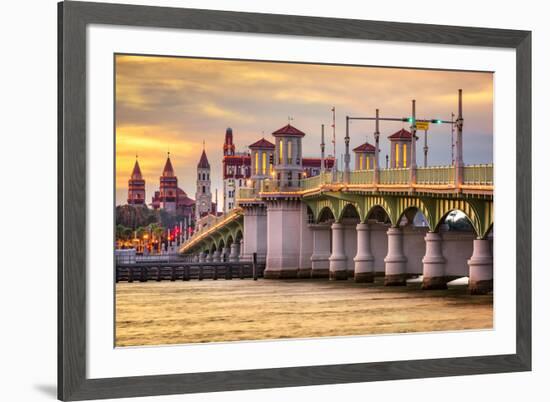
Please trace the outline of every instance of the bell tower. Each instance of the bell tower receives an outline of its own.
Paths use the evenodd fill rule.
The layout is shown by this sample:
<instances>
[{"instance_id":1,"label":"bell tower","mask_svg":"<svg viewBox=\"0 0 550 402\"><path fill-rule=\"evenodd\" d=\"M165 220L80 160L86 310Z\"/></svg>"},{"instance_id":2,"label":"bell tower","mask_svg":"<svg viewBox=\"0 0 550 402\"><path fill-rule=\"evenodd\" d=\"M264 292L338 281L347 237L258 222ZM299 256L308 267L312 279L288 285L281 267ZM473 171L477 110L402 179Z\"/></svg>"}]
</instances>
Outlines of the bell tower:
<instances>
[{"instance_id":1,"label":"bell tower","mask_svg":"<svg viewBox=\"0 0 550 402\"><path fill-rule=\"evenodd\" d=\"M143 179L138 160L136 154L136 159L132 173L130 178L128 181L128 197L127 201L129 205L145 205L145 180Z\"/></svg>"},{"instance_id":2,"label":"bell tower","mask_svg":"<svg viewBox=\"0 0 550 402\"><path fill-rule=\"evenodd\" d=\"M170 158L170 153L168 152L167 158L160 181L160 196L161 208L162 208L169 212L176 212L177 194L178 182L176 177L174 171Z\"/></svg>"},{"instance_id":3,"label":"bell tower","mask_svg":"<svg viewBox=\"0 0 550 402\"><path fill-rule=\"evenodd\" d=\"M211 212L212 208L211 180L210 177L210 165L207 158L203 141L203 149L197 168L197 184L195 197L196 201L195 207L196 218L197 220Z\"/></svg>"}]
</instances>

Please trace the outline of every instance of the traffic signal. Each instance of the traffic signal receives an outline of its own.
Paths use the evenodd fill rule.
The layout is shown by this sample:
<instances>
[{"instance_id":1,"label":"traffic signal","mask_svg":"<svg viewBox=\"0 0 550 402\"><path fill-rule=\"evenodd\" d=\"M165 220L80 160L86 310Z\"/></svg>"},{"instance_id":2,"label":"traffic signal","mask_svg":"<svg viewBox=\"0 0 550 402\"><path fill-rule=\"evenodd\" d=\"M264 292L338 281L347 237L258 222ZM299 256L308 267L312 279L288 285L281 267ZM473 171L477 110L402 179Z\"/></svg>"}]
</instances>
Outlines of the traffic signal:
<instances>
[{"instance_id":1,"label":"traffic signal","mask_svg":"<svg viewBox=\"0 0 550 402\"><path fill-rule=\"evenodd\" d=\"M273 162L273 153L270 153L269 156L269 162L272 166Z\"/></svg>"},{"instance_id":2,"label":"traffic signal","mask_svg":"<svg viewBox=\"0 0 550 402\"><path fill-rule=\"evenodd\" d=\"M436 124L441 124L442 122L443 121L439 119L438 119L431 120L431 123Z\"/></svg>"},{"instance_id":3,"label":"traffic signal","mask_svg":"<svg viewBox=\"0 0 550 402\"><path fill-rule=\"evenodd\" d=\"M406 118L402 118L403 123L404 122L408 122L411 123L413 122L413 118L411 117L404 117Z\"/></svg>"}]
</instances>

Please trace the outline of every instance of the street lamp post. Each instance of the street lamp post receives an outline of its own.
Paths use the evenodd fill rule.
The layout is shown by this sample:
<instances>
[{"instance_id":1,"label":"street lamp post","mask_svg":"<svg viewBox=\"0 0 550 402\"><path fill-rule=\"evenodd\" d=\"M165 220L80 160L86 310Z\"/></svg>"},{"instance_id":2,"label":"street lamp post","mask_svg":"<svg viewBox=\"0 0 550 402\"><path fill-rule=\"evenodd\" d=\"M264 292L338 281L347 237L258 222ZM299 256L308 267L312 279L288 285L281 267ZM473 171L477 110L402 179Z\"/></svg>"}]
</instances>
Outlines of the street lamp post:
<instances>
[{"instance_id":1,"label":"street lamp post","mask_svg":"<svg viewBox=\"0 0 550 402\"><path fill-rule=\"evenodd\" d=\"M349 124L350 120L349 116L346 116L346 128L345 145L344 166L344 177L343 179L344 183L348 184L350 180L350 163L349 144L350 140L349 133Z\"/></svg>"},{"instance_id":2,"label":"street lamp post","mask_svg":"<svg viewBox=\"0 0 550 402\"><path fill-rule=\"evenodd\" d=\"M410 155L411 153L410 170L410 175L409 180L411 184L416 183L416 128L416 101L412 99L412 110L411 133L412 134L411 141L411 148Z\"/></svg>"},{"instance_id":3,"label":"street lamp post","mask_svg":"<svg viewBox=\"0 0 550 402\"><path fill-rule=\"evenodd\" d=\"M375 143L375 154L374 175L374 183L375 185L379 183L379 139L380 135L379 128L379 109L376 109L375 131L374 133Z\"/></svg>"}]
</instances>

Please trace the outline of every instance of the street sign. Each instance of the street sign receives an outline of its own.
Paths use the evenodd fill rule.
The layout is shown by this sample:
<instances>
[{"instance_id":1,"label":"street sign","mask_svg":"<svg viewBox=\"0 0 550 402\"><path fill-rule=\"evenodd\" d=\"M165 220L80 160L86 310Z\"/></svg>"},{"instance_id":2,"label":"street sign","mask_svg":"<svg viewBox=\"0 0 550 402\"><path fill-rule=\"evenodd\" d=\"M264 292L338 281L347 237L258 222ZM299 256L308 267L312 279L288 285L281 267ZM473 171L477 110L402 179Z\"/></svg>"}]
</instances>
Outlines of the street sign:
<instances>
[{"instance_id":1,"label":"street sign","mask_svg":"<svg viewBox=\"0 0 550 402\"><path fill-rule=\"evenodd\" d=\"M419 130L424 130L424 131L429 129L429 122L421 122L417 121L416 124L416 129Z\"/></svg>"}]
</instances>

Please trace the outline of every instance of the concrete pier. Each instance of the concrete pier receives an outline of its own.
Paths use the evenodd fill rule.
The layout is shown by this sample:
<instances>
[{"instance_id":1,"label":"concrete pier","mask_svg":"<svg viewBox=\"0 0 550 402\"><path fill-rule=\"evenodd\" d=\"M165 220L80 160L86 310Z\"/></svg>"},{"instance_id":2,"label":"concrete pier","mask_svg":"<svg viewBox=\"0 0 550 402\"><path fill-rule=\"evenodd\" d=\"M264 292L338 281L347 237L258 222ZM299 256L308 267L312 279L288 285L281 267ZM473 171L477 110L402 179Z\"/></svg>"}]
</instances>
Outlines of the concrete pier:
<instances>
[{"instance_id":1,"label":"concrete pier","mask_svg":"<svg viewBox=\"0 0 550 402\"><path fill-rule=\"evenodd\" d=\"M311 258L311 263L312 267L311 274L311 278L329 278L329 260L331 253L331 233L329 224L310 224L309 227L312 231L313 235L313 248Z\"/></svg>"},{"instance_id":2,"label":"concrete pier","mask_svg":"<svg viewBox=\"0 0 550 402\"><path fill-rule=\"evenodd\" d=\"M442 253L442 239L439 233L432 232L428 232L425 237L426 247L425 255L422 260L423 266L423 280L422 289L447 289L447 278L445 270L446 261Z\"/></svg>"},{"instance_id":3,"label":"concrete pier","mask_svg":"<svg viewBox=\"0 0 550 402\"><path fill-rule=\"evenodd\" d=\"M344 280L348 278L347 265L347 257L345 253L344 241L345 237L345 226L340 223L333 223L331 227L332 235L332 252L329 261L329 276L331 280Z\"/></svg>"},{"instance_id":4,"label":"concrete pier","mask_svg":"<svg viewBox=\"0 0 550 402\"><path fill-rule=\"evenodd\" d=\"M493 290L493 259L490 241L486 239L475 239L473 243L473 252L472 257L468 260L469 272L469 289L471 294L485 294Z\"/></svg>"},{"instance_id":5,"label":"concrete pier","mask_svg":"<svg viewBox=\"0 0 550 402\"><path fill-rule=\"evenodd\" d=\"M371 244L370 233L371 235L370 225L365 223L360 223L356 225L357 235L357 253L354 259L354 278L356 282L374 282L375 273L374 266L374 256L371 250Z\"/></svg>"},{"instance_id":6,"label":"concrete pier","mask_svg":"<svg viewBox=\"0 0 550 402\"><path fill-rule=\"evenodd\" d=\"M385 286L402 286L406 285L407 274L406 269L407 258L404 254L403 249L403 233L401 228L397 227L390 227L387 232L388 240L388 247L387 254L384 260L385 264Z\"/></svg>"}]
</instances>

